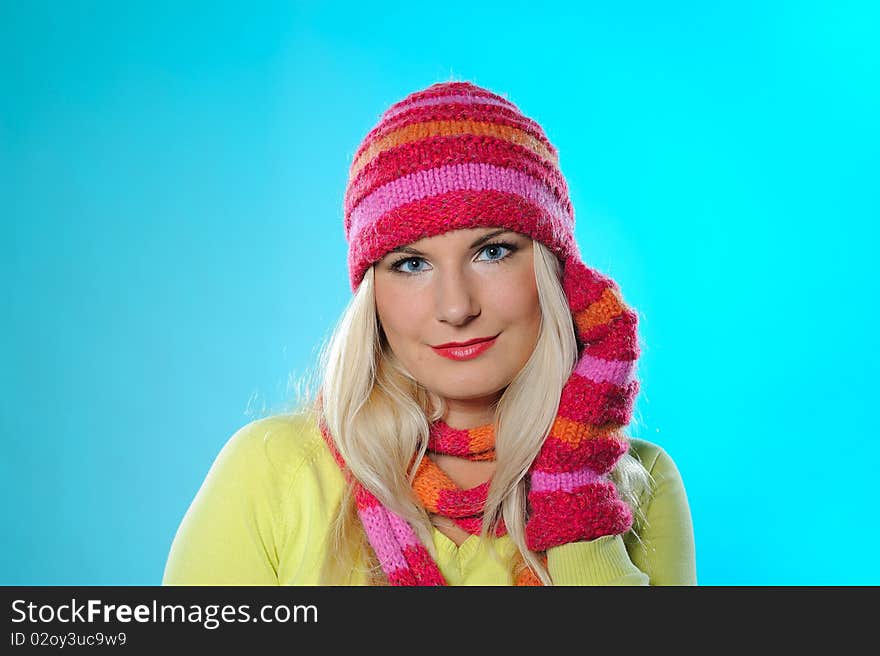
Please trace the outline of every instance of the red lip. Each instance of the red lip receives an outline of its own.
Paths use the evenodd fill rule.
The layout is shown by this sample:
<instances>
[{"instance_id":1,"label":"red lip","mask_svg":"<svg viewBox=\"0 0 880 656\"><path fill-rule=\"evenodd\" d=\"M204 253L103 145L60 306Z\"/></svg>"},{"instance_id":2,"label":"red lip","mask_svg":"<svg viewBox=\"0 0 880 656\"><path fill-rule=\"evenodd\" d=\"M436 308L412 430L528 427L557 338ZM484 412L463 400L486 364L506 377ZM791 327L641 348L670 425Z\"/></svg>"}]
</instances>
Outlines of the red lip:
<instances>
[{"instance_id":1,"label":"red lip","mask_svg":"<svg viewBox=\"0 0 880 656\"><path fill-rule=\"evenodd\" d=\"M451 360L461 361L474 359L494 345L498 336L481 340L483 341L472 340L464 346L440 347L432 347L436 354Z\"/></svg>"},{"instance_id":2,"label":"red lip","mask_svg":"<svg viewBox=\"0 0 880 656\"><path fill-rule=\"evenodd\" d=\"M493 336L476 338L463 342L451 342L438 345L434 345L433 348L439 348L462 347L470 345L477 343L491 340L497 337L498 335Z\"/></svg>"}]
</instances>

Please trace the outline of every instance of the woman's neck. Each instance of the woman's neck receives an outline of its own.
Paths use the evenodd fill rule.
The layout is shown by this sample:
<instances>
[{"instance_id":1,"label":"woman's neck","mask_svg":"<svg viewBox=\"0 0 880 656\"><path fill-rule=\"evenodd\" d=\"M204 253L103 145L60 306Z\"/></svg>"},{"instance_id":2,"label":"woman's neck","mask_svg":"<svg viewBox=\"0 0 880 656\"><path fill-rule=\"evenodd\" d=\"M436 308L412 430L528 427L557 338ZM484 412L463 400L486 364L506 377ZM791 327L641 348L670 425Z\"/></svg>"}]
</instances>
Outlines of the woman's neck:
<instances>
[{"instance_id":1,"label":"woman's neck","mask_svg":"<svg viewBox=\"0 0 880 656\"><path fill-rule=\"evenodd\" d=\"M485 397L470 399L445 399L446 411L443 420L449 427L462 430L484 426L493 422L496 408L502 394L503 391Z\"/></svg>"},{"instance_id":2,"label":"woman's neck","mask_svg":"<svg viewBox=\"0 0 880 656\"><path fill-rule=\"evenodd\" d=\"M494 421L494 407L488 407L467 409L461 408L449 408L443 418L443 420L449 427L462 430L474 428L489 424Z\"/></svg>"}]
</instances>

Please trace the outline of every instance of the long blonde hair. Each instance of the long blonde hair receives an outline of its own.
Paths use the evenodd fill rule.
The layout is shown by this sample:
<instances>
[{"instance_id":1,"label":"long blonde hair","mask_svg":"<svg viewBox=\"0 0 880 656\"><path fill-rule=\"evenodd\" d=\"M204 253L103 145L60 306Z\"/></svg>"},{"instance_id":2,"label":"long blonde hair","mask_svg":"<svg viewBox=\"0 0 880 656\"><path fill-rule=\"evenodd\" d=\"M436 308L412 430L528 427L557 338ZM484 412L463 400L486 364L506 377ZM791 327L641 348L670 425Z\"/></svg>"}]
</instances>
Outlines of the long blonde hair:
<instances>
[{"instance_id":1,"label":"long blonde hair","mask_svg":"<svg viewBox=\"0 0 880 656\"><path fill-rule=\"evenodd\" d=\"M427 448L430 424L445 415L446 401L414 380L390 348L380 326L375 307L374 268L369 269L320 353L322 416L351 472L381 503L409 522L432 557L436 558L430 519L413 492L412 478ZM560 261L540 242L533 241L534 267L542 315L538 340L530 358L501 395L494 412L496 463L484 511L481 539L489 539L501 517L522 558L520 568L528 564L547 586L553 583L539 556L525 546L527 472L555 421L562 389L578 361L579 351L573 320L561 283ZM321 578L324 584L345 584L360 563L366 565L371 583L387 584L358 518L352 486L347 486L331 528L331 538ZM638 500L649 487L650 476L639 460L627 453L611 474L621 496L635 511L637 520L645 521Z\"/></svg>"}]
</instances>

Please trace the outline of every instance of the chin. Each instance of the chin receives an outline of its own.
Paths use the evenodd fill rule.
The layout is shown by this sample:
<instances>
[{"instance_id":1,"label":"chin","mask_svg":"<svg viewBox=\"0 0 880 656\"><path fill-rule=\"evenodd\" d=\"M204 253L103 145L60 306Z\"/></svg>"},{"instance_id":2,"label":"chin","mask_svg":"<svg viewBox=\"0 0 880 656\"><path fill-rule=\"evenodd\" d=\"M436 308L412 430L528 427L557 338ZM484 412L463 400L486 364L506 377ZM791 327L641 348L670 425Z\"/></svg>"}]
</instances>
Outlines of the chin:
<instances>
[{"instance_id":1,"label":"chin","mask_svg":"<svg viewBox=\"0 0 880 656\"><path fill-rule=\"evenodd\" d=\"M445 385L438 385L427 388L444 398L461 401L481 399L487 397L491 397L499 395L507 386L507 384L492 384L485 380L467 383L463 381Z\"/></svg>"}]
</instances>

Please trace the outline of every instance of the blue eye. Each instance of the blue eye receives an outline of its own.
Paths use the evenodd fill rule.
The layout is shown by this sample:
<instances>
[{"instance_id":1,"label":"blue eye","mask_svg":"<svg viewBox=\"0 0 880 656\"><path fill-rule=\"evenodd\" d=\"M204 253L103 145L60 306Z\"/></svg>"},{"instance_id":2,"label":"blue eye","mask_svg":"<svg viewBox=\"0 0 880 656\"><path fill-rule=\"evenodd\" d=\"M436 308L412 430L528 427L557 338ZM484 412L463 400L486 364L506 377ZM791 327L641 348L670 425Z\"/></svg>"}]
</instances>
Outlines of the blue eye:
<instances>
[{"instance_id":1,"label":"blue eye","mask_svg":"<svg viewBox=\"0 0 880 656\"><path fill-rule=\"evenodd\" d=\"M500 249L512 250L513 249L508 245L497 243L494 244L490 244L481 249L481 252L492 250L496 252ZM495 259L491 259L488 261L499 261L505 258L507 256L503 255Z\"/></svg>"},{"instance_id":2,"label":"blue eye","mask_svg":"<svg viewBox=\"0 0 880 656\"><path fill-rule=\"evenodd\" d=\"M399 260L392 265L392 269L399 272L406 273L415 273L418 271L404 271L399 267L405 264L415 262L423 262L422 258L418 257L410 257L400 260Z\"/></svg>"},{"instance_id":3,"label":"blue eye","mask_svg":"<svg viewBox=\"0 0 880 656\"><path fill-rule=\"evenodd\" d=\"M494 257L490 257L481 261L492 263L497 263L506 259L519 248L515 244L497 242L488 244L480 249L479 253L487 252L496 254L501 252L500 256ZM401 266L412 263L425 263L424 259L416 256L412 256L399 259L390 265L390 269L395 272L410 275L422 272L424 269L419 270L403 269ZM509 253L503 253L504 249Z\"/></svg>"}]
</instances>

